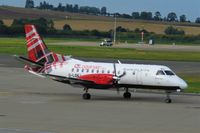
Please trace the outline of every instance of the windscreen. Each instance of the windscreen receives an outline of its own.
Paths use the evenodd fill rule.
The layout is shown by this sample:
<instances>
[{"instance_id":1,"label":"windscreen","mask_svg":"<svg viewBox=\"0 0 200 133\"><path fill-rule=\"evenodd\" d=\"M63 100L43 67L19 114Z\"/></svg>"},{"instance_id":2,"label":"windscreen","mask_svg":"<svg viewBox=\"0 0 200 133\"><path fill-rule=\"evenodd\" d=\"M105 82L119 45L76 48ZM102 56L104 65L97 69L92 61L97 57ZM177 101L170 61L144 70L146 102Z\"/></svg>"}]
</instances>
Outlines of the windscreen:
<instances>
[{"instance_id":1,"label":"windscreen","mask_svg":"<svg viewBox=\"0 0 200 133\"><path fill-rule=\"evenodd\" d=\"M171 75L169 76L175 75L172 71L166 70L165 71L166 75Z\"/></svg>"},{"instance_id":2,"label":"windscreen","mask_svg":"<svg viewBox=\"0 0 200 133\"><path fill-rule=\"evenodd\" d=\"M165 74L162 70L158 70L156 74L157 75L165 75Z\"/></svg>"}]
</instances>

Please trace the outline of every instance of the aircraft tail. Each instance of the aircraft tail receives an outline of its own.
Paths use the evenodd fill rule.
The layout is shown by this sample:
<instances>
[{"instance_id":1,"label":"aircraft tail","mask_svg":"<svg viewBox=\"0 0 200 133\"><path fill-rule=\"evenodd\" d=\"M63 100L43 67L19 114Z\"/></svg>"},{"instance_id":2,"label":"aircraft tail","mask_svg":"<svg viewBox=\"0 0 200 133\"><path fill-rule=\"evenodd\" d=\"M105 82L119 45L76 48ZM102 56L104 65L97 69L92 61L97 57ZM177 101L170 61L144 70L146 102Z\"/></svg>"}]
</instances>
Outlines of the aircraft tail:
<instances>
[{"instance_id":1,"label":"aircraft tail","mask_svg":"<svg viewBox=\"0 0 200 133\"><path fill-rule=\"evenodd\" d=\"M32 61L43 65L47 63L47 64L55 62L61 62L65 61L65 57L61 55L57 54L54 53L49 50L42 39L41 38L36 29L34 25L25 25L26 40L27 44L28 58L28 59Z\"/></svg>"}]
</instances>

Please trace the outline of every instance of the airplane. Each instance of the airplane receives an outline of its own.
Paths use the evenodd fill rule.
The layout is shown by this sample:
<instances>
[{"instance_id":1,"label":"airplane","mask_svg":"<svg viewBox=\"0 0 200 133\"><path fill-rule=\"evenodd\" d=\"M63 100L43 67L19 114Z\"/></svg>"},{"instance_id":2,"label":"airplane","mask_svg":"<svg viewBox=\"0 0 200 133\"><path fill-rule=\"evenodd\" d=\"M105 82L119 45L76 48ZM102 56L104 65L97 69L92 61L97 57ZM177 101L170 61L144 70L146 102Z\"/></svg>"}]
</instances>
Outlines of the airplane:
<instances>
[{"instance_id":1,"label":"airplane","mask_svg":"<svg viewBox=\"0 0 200 133\"><path fill-rule=\"evenodd\" d=\"M120 88L124 88L125 91L123 95L124 99L130 99L131 97L130 89L134 89L163 90L166 92L166 96L165 103L171 103L172 101L169 95L173 92L180 92L187 88L188 86L186 82L175 74L169 67L161 65L154 65L132 64L124 64L119 61L116 63L92 62L84 61L73 58L70 56L64 56L50 51L47 47L42 39L38 33L34 25L26 24L25 26L26 40L27 44L28 58L21 56L16 56L17 59L21 61L25 64L25 69L29 72L40 77L49 78L56 81L63 83L69 84L76 87L83 87L85 92L81 97L86 100L92 99L88 89L103 89L107 90L112 89L120 90Z\"/></svg>"}]
</instances>

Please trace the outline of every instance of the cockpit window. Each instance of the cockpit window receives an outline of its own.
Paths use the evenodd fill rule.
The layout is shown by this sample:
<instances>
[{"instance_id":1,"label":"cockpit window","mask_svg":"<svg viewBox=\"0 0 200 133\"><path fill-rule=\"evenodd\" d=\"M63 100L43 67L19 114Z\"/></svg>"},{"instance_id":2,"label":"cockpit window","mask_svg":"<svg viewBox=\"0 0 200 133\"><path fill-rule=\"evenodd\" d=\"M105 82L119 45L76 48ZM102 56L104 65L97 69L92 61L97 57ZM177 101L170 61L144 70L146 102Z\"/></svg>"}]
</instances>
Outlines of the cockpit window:
<instances>
[{"instance_id":1,"label":"cockpit window","mask_svg":"<svg viewBox=\"0 0 200 133\"><path fill-rule=\"evenodd\" d=\"M166 75L171 75L169 76L175 75L172 71L167 70L165 71Z\"/></svg>"},{"instance_id":2,"label":"cockpit window","mask_svg":"<svg viewBox=\"0 0 200 133\"><path fill-rule=\"evenodd\" d=\"M158 70L160 71L157 71L156 75L165 75L165 74L162 70Z\"/></svg>"}]
</instances>

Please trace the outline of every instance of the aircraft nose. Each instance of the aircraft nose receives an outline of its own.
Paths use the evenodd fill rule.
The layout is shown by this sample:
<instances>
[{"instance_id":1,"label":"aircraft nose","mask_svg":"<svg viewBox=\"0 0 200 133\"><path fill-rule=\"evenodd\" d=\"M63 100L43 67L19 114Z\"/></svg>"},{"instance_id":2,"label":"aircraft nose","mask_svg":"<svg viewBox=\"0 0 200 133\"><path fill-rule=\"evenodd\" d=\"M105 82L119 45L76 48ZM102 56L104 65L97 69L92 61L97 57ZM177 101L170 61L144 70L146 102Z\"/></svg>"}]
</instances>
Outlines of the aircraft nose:
<instances>
[{"instance_id":1,"label":"aircraft nose","mask_svg":"<svg viewBox=\"0 0 200 133\"><path fill-rule=\"evenodd\" d=\"M185 89L189 86L188 85L184 80L180 78L179 85L179 86L181 89Z\"/></svg>"}]
</instances>

